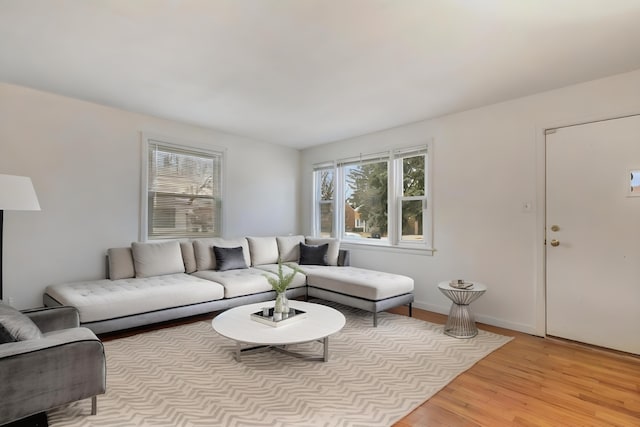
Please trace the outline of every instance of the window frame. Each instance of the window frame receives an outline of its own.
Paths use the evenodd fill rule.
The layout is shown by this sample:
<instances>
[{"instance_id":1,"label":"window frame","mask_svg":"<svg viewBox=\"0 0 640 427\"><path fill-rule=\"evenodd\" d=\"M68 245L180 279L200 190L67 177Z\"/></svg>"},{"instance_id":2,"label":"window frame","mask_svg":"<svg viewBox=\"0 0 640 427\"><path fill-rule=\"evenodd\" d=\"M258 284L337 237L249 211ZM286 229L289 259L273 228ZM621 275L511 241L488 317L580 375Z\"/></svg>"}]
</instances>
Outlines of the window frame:
<instances>
[{"instance_id":1,"label":"window frame","mask_svg":"<svg viewBox=\"0 0 640 427\"><path fill-rule=\"evenodd\" d=\"M194 238L200 238L219 237L223 235L223 227L225 223L225 206L223 202L225 198L225 178L226 148L202 143L189 142L173 138L145 132L141 132L141 177L140 200L139 235L140 242L189 239ZM217 210L216 221L211 233L195 236L189 233L181 235L149 236L149 170L151 166L149 160L149 149L154 145L185 153L219 158L219 182L218 187L219 197L213 196L213 209Z\"/></svg>"},{"instance_id":2,"label":"window frame","mask_svg":"<svg viewBox=\"0 0 640 427\"><path fill-rule=\"evenodd\" d=\"M424 144L418 146L387 150L382 152L313 165L313 218L312 235L320 237L319 219L320 212L318 180L320 171L333 167L334 171L333 224L332 237L340 239L342 244L349 245L359 248L375 248L379 247L388 249L413 250L423 253L433 254L433 192L432 184L433 158L433 140L429 140ZM369 239L349 238L345 233L345 205L347 200L345 189L347 185L345 173L347 166L359 163L371 163L377 161L387 161L387 239ZM403 159L418 155L425 155L424 196L403 196ZM402 207L403 201L422 200L422 239L418 240L403 239L402 230Z\"/></svg>"},{"instance_id":3,"label":"window frame","mask_svg":"<svg viewBox=\"0 0 640 427\"><path fill-rule=\"evenodd\" d=\"M432 230L429 226L430 222L429 208L431 191L429 190L431 166L429 162L432 155L429 144L425 146L394 150L393 155L394 183L393 196L395 199L395 221L396 231L394 237L396 245L409 248L431 248L432 246L428 236L432 236ZM407 158L416 157L421 155L425 155L424 168L424 192L422 196L404 196L404 190L403 161ZM402 226L402 206L405 201L422 201L422 217L423 231L421 240L413 240L403 239Z\"/></svg>"}]
</instances>

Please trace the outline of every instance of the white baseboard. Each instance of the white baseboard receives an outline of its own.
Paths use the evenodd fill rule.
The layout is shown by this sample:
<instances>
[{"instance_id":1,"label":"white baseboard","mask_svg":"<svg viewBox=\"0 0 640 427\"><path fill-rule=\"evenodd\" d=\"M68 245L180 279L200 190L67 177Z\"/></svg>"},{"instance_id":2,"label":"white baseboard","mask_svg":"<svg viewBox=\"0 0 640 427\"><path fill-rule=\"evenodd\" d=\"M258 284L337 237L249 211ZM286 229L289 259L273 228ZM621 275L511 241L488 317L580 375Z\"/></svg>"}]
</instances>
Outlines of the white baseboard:
<instances>
[{"instance_id":1,"label":"white baseboard","mask_svg":"<svg viewBox=\"0 0 640 427\"><path fill-rule=\"evenodd\" d=\"M535 327L528 325L512 322L490 316L485 315L474 312L473 314L478 322L521 332L533 335L538 335L535 330ZM448 315L450 309L450 305L442 306L418 301L414 301L413 306L417 308L441 314Z\"/></svg>"}]
</instances>

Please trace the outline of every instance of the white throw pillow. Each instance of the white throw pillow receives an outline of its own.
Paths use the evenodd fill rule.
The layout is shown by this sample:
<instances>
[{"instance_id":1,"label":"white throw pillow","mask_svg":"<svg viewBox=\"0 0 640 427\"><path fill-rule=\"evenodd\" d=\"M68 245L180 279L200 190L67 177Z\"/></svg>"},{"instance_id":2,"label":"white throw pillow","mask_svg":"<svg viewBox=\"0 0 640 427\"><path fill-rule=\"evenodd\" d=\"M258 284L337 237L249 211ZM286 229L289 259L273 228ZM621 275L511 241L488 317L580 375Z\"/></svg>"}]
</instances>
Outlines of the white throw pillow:
<instances>
[{"instance_id":1,"label":"white throw pillow","mask_svg":"<svg viewBox=\"0 0 640 427\"><path fill-rule=\"evenodd\" d=\"M132 243L132 251L135 269L137 278L158 276L163 275L180 273L184 273L185 269L183 261L179 242L174 241L159 243L140 243L136 242Z\"/></svg>"},{"instance_id":2,"label":"white throw pillow","mask_svg":"<svg viewBox=\"0 0 640 427\"><path fill-rule=\"evenodd\" d=\"M185 268L185 272L190 274L196 271L196 262L193 244L190 240L185 242L180 242L180 245L183 261Z\"/></svg>"},{"instance_id":3,"label":"white throw pillow","mask_svg":"<svg viewBox=\"0 0 640 427\"><path fill-rule=\"evenodd\" d=\"M109 270L109 278L112 280L131 278L135 277L135 270L131 247L124 247L122 248L111 248L107 250Z\"/></svg>"}]
</instances>

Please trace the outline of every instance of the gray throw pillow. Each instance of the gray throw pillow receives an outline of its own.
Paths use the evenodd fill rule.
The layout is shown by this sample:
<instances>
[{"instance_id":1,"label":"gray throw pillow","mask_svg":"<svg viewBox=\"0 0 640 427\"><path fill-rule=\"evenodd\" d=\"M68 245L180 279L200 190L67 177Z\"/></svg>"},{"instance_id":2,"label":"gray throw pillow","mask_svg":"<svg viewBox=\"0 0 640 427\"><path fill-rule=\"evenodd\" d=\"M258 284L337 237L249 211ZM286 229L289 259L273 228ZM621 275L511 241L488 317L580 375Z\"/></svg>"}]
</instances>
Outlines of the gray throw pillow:
<instances>
[{"instance_id":1,"label":"gray throw pillow","mask_svg":"<svg viewBox=\"0 0 640 427\"><path fill-rule=\"evenodd\" d=\"M42 333L31 319L19 311L10 306L0 303L0 343L14 342L42 338Z\"/></svg>"},{"instance_id":2,"label":"gray throw pillow","mask_svg":"<svg viewBox=\"0 0 640 427\"><path fill-rule=\"evenodd\" d=\"M326 259L329 246L329 244L327 243L320 245L307 245L303 243L299 243L300 252L300 256L299 265L327 265Z\"/></svg>"},{"instance_id":3,"label":"gray throw pillow","mask_svg":"<svg viewBox=\"0 0 640 427\"><path fill-rule=\"evenodd\" d=\"M213 246L213 250L216 261L216 271L223 271L237 269L244 269L248 268L246 264L242 247L234 247L230 248L224 247Z\"/></svg>"}]
</instances>

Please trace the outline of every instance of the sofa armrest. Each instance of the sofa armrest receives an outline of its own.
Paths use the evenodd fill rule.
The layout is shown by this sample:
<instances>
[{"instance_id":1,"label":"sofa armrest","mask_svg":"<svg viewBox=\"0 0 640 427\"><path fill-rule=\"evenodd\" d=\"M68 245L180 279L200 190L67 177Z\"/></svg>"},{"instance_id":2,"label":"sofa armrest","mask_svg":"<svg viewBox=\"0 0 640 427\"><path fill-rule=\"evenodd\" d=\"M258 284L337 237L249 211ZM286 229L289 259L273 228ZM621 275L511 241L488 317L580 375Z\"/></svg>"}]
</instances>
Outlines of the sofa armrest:
<instances>
[{"instance_id":1,"label":"sofa armrest","mask_svg":"<svg viewBox=\"0 0 640 427\"><path fill-rule=\"evenodd\" d=\"M26 315L38 326L42 333L71 328L76 328L80 325L78 311L75 307L63 306L64 307L44 308L33 309L21 311Z\"/></svg>"},{"instance_id":2,"label":"sofa armrest","mask_svg":"<svg viewBox=\"0 0 640 427\"><path fill-rule=\"evenodd\" d=\"M339 252L338 259L338 263L337 261L338 266L349 266L350 264L350 254L349 250L344 249L340 249Z\"/></svg>"},{"instance_id":3,"label":"sofa armrest","mask_svg":"<svg viewBox=\"0 0 640 427\"><path fill-rule=\"evenodd\" d=\"M88 328L74 328L45 334L43 338L31 340L0 344L0 421L0 425L4 423L75 401L91 397L105 392L106 384L106 371L104 349L102 343Z\"/></svg>"}]
</instances>

